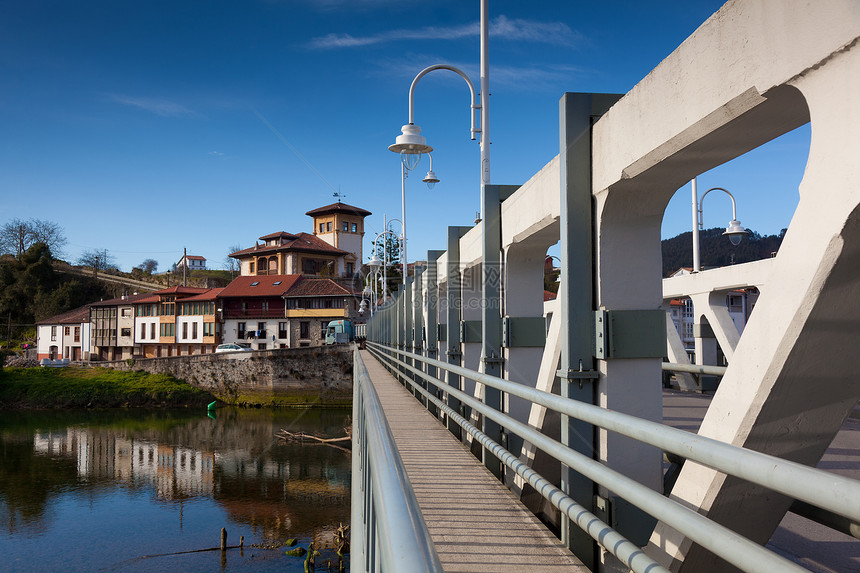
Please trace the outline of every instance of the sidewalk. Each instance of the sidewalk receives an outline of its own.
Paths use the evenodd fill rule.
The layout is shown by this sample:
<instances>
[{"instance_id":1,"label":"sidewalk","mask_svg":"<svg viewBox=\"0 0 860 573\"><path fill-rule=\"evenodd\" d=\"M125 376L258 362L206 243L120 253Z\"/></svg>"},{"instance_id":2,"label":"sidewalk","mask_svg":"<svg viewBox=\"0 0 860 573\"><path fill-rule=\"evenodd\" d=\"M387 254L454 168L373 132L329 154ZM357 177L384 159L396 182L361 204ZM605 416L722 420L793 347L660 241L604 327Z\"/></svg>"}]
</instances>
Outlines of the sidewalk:
<instances>
[{"instance_id":1,"label":"sidewalk","mask_svg":"<svg viewBox=\"0 0 860 573\"><path fill-rule=\"evenodd\" d=\"M767 545L772 550L817 573L841 573L860 572L860 540L853 538L791 513L787 513ZM855 407L819 463L818 468L840 474L860 481L860 407ZM692 432L697 432L713 395L664 390L664 424Z\"/></svg>"}]
</instances>

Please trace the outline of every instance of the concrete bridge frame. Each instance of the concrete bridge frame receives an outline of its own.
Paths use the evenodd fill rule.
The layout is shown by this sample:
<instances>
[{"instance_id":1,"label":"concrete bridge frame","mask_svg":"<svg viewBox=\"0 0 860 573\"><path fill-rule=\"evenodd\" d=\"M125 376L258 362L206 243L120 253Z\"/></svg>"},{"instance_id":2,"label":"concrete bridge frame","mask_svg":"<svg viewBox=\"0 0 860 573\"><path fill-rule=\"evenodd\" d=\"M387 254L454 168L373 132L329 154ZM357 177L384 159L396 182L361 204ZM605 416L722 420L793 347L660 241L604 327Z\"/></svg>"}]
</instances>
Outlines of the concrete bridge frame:
<instances>
[{"instance_id":1,"label":"concrete bridge frame","mask_svg":"<svg viewBox=\"0 0 860 573\"><path fill-rule=\"evenodd\" d=\"M661 421L661 358L652 345L636 343L662 333L653 318L660 314L667 286L661 279L660 229L663 213L675 190L692 178L810 121L812 140L798 206L778 256L768 263L767 284L742 337L714 309L712 289L685 286L698 302L697 315L706 316L731 363L700 429L701 435L815 466L860 395L853 355L860 332L860 279L855 270L860 260L860 163L856 160L860 126L860 4L849 0L786 3L764 0L732 0L725 5L633 89L606 109L589 95L569 95L562 99L562 153L520 187L499 186L502 263L498 273L503 295L500 314L505 324L502 373L506 379L564 394L570 390L604 407L654 421ZM427 353L438 347L439 356L479 371L481 303L481 241L486 220L471 228L449 227L446 253L427 253L432 272L421 273L408 287L413 293L402 326L422 325L422 333L400 343ZM690 462L679 475L671 497L762 544L768 540L792 501ZM607 432L572 426L505 398L504 409L549 433L558 432L590 449L596 459L654 489L662 488L661 452ZM633 539L650 536L649 553L675 571L728 571L729 566L661 523L653 529L610 491L596 487L591 505L613 505L622 530ZM578 234L562 247L562 292L539 346L535 332L542 319L542 267L545 250L572 229ZM571 336L582 344L601 316L615 322L618 347L611 351L590 340L588 356L573 354ZM570 258L587 255L594 278L586 278ZM523 443L523 457L539 465L541 454ZM592 217L581 218L583 199ZM482 389L474 385L466 389L479 396ZM582 358L584 375L574 375ZM736 272L753 271L744 264Z\"/></svg>"}]
</instances>

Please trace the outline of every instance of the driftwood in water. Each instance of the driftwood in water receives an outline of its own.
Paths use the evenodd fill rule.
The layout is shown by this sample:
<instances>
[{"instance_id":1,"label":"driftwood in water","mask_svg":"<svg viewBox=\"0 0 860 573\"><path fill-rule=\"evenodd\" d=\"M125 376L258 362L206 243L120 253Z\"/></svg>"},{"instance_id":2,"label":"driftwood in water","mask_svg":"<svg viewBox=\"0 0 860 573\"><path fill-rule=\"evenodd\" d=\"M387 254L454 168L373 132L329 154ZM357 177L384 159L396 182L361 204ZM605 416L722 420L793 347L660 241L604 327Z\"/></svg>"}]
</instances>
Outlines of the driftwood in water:
<instances>
[{"instance_id":1,"label":"driftwood in water","mask_svg":"<svg viewBox=\"0 0 860 573\"><path fill-rule=\"evenodd\" d=\"M280 439L287 442L302 442L305 440L311 440L319 443L329 445L343 449L340 444L351 446L352 436L352 425L350 424L343 428L346 436L334 438L325 438L303 432L291 432L283 428L275 435Z\"/></svg>"}]
</instances>

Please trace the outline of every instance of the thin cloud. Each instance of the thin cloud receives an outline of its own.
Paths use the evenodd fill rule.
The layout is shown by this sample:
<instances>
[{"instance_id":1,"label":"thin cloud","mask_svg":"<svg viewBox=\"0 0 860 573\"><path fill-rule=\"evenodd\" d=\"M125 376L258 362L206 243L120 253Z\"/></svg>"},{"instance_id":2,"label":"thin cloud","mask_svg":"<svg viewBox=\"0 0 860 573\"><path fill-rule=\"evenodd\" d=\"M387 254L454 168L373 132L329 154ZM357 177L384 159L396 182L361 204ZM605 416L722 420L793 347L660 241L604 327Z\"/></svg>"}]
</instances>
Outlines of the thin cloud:
<instances>
[{"instance_id":1,"label":"thin cloud","mask_svg":"<svg viewBox=\"0 0 860 573\"><path fill-rule=\"evenodd\" d=\"M480 27L478 23L456 27L427 27L419 29L409 29L391 30L368 36L354 36L350 34L338 34L334 33L312 39L308 46L313 49L335 49L359 47L404 40L453 40L480 35ZM572 29L566 24L559 22L537 22L520 19L510 19L502 15L493 20L490 25L490 34L497 39L546 43L564 46L574 46L582 41L582 35Z\"/></svg>"},{"instance_id":2,"label":"thin cloud","mask_svg":"<svg viewBox=\"0 0 860 573\"><path fill-rule=\"evenodd\" d=\"M564 64L537 64L526 66L514 66L496 65L490 64L490 82L495 85L518 91L538 91L546 89L557 89L561 86L569 85L571 81L590 75L592 70ZM377 60L376 69L370 72L371 75L388 78L393 77L413 78L417 70L436 63L445 63L461 69L476 83L479 78L480 70L474 62L454 62L441 57L412 54L406 54L401 58ZM438 74L437 78L447 78L453 83L462 84L462 81L453 74Z\"/></svg>"},{"instance_id":3,"label":"thin cloud","mask_svg":"<svg viewBox=\"0 0 860 573\"><path fill-rule=\"evenodd\" d=\"M194 112L188 108L178 103L163 99L118 95L112 95L111 100L117 103L149 112L162 117L172 117L188 115L194 115Z\"/></svg>"}]
</instances>

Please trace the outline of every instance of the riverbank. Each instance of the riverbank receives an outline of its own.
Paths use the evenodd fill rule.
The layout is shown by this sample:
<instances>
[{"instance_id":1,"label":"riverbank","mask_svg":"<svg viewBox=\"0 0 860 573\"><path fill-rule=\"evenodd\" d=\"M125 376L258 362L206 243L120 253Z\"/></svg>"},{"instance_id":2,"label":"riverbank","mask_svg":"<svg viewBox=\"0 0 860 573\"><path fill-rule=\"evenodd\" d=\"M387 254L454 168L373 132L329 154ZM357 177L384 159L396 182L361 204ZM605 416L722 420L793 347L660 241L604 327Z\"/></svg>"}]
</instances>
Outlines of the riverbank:
<instances>
[{"instance_id":1,"label":"riverbank","mask_svg":"<svg viewBox=\"0 0 860 573\"><path fill-rule=\"evenodd\" d=\"M150 374L143 372L125 372L101 368L70 368L5 368L0 371L0 409L28 409L165 407L204 406L216 399L212 394L165 374Z\"/></svg>"}]
</instances>

